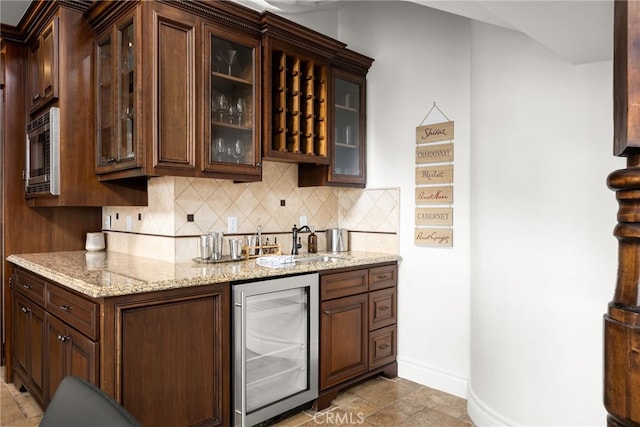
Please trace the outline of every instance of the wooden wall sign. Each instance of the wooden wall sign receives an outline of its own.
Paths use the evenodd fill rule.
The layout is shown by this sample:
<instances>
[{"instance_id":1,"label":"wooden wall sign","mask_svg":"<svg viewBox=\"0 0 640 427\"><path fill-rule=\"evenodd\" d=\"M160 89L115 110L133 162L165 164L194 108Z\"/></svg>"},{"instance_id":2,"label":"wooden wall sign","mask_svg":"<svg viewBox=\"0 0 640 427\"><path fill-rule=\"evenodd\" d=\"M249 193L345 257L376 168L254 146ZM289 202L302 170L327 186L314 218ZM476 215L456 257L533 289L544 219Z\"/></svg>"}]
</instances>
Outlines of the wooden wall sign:
<instances>
[{"instance_id":1,"label":"wooden wall sign","mask_svg":"<svg viewBox=\"0 0 640 427\"><path fill-rule=\"evenodd\" d=\"M415 225L436 226L453 226L453 208L445 208L437 207L435 208L416 208L415 213Z\"/></svg>"},{"instance_id":2,"label":"wooden wall sign","mask_svg":"<svg viewBox=\"0 0 640 427\"><path fill-rule=\"evenodd\" d=\"M416 185L425 184L434 184L453 183L453 165L440 165L442 166L418 167L416 169Z\"/></svg>"},{"instance_id":3,"label":"wooden wall sign","mask_svg":"<svg viewBox=\"0 0 640 427\"><path fill-rule=\"evenodd\" d=\"M416 147L416 163L420 164L429 163L453 162L453 142L448 144L443 144L420 146Z\"/></svg>"},{"instance_id":4,"label":"wooden wall sign","mask_svg":"<svg viewBox=\"0 0 640 427\"><path fill-rule=\"evenodd\" d=\"M419 144L453 140L454 136L454 122L451 121L416 127L416 143Z\"/></svg>"},{"instance_id":5,"label":"wooden wall sign","mask_svg":"<svg viewBox=\"0 0 640 427\"><path fill-rule=\"evenodd\" d=\"M416 187L415 196L415 201L416 205L439 205L446 204L448 205L453 203L453 186L449 185L442 186L426 186Z\"/></svg>"},{"instance_id":6,"label":"wooden wall sign","mask_svg":"<svg viewBox=\"0 0 640 427\"><path fill-rule=\"evenodd\" d=\"M454 121L448 121L439 123L417 126L416 131L415 180L416 184L415 195L415 218L414 244L418 246L449 247L453 246L453 199ZM446 118L445 114L434 104L423 121L423 123L435 108Z\"/></svg>"},{"instance_id":7,"label":"wooden wall sign","mask_svg":"<svg viewBox=\"0 0 640 427\"><path fill-rule=\"evenodd\" d=\"M416 228L415 231L414 240L416 245L423 246L452 247L453 245L453 230L450 228L435 228Z\"/></svg>"}]
</instances>

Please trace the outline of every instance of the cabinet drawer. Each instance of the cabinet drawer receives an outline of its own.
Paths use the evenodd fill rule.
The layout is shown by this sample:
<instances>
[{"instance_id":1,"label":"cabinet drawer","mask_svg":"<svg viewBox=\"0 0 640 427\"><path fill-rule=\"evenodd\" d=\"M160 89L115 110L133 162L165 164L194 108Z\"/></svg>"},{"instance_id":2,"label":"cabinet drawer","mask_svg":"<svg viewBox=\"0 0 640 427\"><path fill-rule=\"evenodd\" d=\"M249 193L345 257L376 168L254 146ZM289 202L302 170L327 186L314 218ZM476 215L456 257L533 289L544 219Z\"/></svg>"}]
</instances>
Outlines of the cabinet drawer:
<instances>
[{"instance_id":1,"label":"cabinet drawer","mask_svg":"<svg viewBox=\"0 0 640 427\"><path fill-rule=\"evenodd\" d=\"M368 288L368 272L367 268L362 270L359 270L323 275L320 280L321 286L321 300L325 300L367 292Z\"/></svg>"},{"instance_id":2,"label":"cabinet drawer","mask_svg":"<svg viewBox=\"0 0 640 427\"><path fill-rule=\"evenodd\" d=\"M397 342L396 335L396 325L392 325L369 333L369 369L373 369L394 361L396 357L396 346Z\"/></svg>"},{"instance_id":3,"label":"cabinet drawer","mask_svg":"<svg viewBox=\"0 0 640 427\"><path fill-rule=\"evenodd\" d=\"M47 287L47 300L46 309L61 320L93 339L97 341L98 308L98 304L83 298L66 290L52 284L48 282Z\"/></svg>"},{"instance_id":4,"label":"cabinet drawer","mask_svg":"<svg viewBox=\"0 0 640 427\"><path fill-rule=\"evenodd\" d=\"M378 267L374 267L369 270L369 290L374 290L392 287L397 285L397 264L392 264Z\"/></svg>"},{"instance_id":5,"label":"cabinet drawer","mask_svg":"<svg viewBox=\"0 0 640 427\"><path fill-rule=\"evenodd\" d=\"M396 323L397 319L396 311L397 307L396 296L396 287L382 290L369 293L369 330L373 330L388 326Z\"/></svg>"},{"instance_id":6,"label":"cabinet drawer","mask_svg":"<svg viewBox=\"0 0 640 427\"><path fill-rule=\"evenodd\" d=\"M45 280L24 271L18 270L16 275L14 276L16 281L15 286L15 290L26 296L39 305L44 306L45 302Z\"/></svg>"}]
</instances>

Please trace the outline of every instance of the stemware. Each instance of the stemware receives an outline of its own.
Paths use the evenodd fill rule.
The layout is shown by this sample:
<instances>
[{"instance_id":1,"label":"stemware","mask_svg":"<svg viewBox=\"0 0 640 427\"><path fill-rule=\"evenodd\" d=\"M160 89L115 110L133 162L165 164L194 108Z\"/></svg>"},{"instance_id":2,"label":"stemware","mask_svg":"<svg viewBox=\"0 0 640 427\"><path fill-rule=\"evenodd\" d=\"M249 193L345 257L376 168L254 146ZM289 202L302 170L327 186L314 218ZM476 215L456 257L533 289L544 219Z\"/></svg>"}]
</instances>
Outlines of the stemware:
<instances>
[{"instance_id":1,"label":"stemware","mask_svg":"<svg viewBox=\"0 0 640 427\"><path fill-rule=\"evenodd\" d=\"M236 159L236 163L240 163L240 160L243 158L244 154L244 147L242 141L239 139L237 139L234 144L233 148L232 157Z\"/></svg>"},{"instance_id":2,"label":"stemware","mask_svg":"<svg viewBox=\"0 0 640 427\"><path fill-rule=\"evenodd\" d=\"M228 112L229 104L227 97L222 94L220 94L215 97L214 102L214 106L215 110L218 115L218 121L222 123L224 115Z\"/></svg>"},{"instance_id":3,"label":"stemware","mask_svg":"<svg viewBox=\"0 0 640 427\"><path fill-rule=\"evenodd\" d=\"M227 149L226 144L224 138L220 137L219 137L215 139L215 158L211 160L213 161L222 162L225 160L225 157Z\"/></svg>"},{"instance_id":4,"label":"stemware","mask_svg":"<svg viewBox=\"0 0 640 427\"><path fill-rule=\"evenodd\" d=\"M235 105L234 103L230 103L228 109L228 120L229 124L233 124L234 122L234 118L235 118L237 114L237 110Z\"/></svg>"},{"instance_id":5,"label":"stemware","mask_svg":"<svg viewBox=\"0 0 640 427\"><path fill-rule=\"evenodd\" d=\"M238 98L236 101L236 110L238 125L242 125L243 123L243 115L246 109L246 104L244 98Z\"/></svg>"},{"instance_id":6,"label":"stemware","mask_svg":"<svg viewBox=\"0 0 640 427\"><path fill-rule=\"evenodd\" d=\"M238 51L237 51L233 49L229 49L226 55L221 55L223 60L228 67L228 75L231 76L232 74L232 66L236 60L238 56Z\"/></svg>"}]
</instances>

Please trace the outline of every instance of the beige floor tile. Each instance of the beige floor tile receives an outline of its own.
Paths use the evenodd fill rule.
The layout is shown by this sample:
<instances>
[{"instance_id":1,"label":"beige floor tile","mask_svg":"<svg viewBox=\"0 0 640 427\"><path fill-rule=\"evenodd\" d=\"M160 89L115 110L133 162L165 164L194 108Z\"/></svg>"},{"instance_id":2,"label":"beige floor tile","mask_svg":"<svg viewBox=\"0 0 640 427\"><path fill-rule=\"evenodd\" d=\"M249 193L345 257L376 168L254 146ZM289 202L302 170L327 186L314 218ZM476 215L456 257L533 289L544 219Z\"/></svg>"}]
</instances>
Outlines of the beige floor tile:
<instances>
[{"instance_id":1,"label":"beige floor tile","mask_svg":"<svg viewBox=\"0 0 640 427\"><path fill-rule=\"evenodd\" d=\"M403 421L402 426L403 427L470 427L470 424L456 418L434 409L428 408L410 417Z\"/></svg>"},{"instance_id":2,"label":"beige floor tile","mask_svg":"<svg viewBox=\"0 0 640 427\"><path fill-rule=\"evenodd\" d=\"M467 403L465 399L436 390L425 386L417 389L407 396L406 399L416 404L424 405L428 408L432 408L456 418L466 420L468 420L467 413Z\"/></svg>"},{"instance_id":3,"label":"beige floor tile","mask_svg":"<svg viewBox=\"0 0 640 427\"><path fill-rule=\"evenodd\" d=\"M382 407L364 399L357 398L338 406L335 411L340 411L354 416L363 416L365 417L381 409Z\"/></svg>"},{"instance_id":4,"label":"beige floor tile","mask_svg":"<svg viewBox=\"0 0 640 427\"><path fill-rule=\"evenodd\" d=\"M400 426L403 421L411 416L393 409L386 407L379 411L365 418L367 421L374 425L383 427L394 426Z\"/></svg>"},{"instance_id":5,"label":"beige floor tile","mask_svg":"<svg viewBox=\"0 0 640 427\"><path fill-rule=\"evenodd\" d=\"M356 396L381 406L386 406L407 395L414 391L411 387L392 381L380 377L380 378L369 382L362 388L353 392Z\"/></svg>"}]
</instances>

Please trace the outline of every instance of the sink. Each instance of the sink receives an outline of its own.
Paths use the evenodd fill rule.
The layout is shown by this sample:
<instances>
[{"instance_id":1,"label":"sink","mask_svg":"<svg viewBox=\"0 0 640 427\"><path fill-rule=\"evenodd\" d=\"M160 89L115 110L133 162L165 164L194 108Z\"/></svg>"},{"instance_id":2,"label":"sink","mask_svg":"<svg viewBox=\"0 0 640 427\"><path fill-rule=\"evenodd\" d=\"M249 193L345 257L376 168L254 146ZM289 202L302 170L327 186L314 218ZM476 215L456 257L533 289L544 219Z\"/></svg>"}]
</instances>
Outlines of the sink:
<instances>
[{"instance_id":1,"label":"sink","mask_svg":"<svg viewBox=\"0 0 640 427\"><path fill-rule=\"evenodd\" d=\"M296 263L320 263L335 262L340 261L345 259L344 257L327 255L320 255L316 256L299 256L295 258Z\"/></svg>"}]
</instances>

